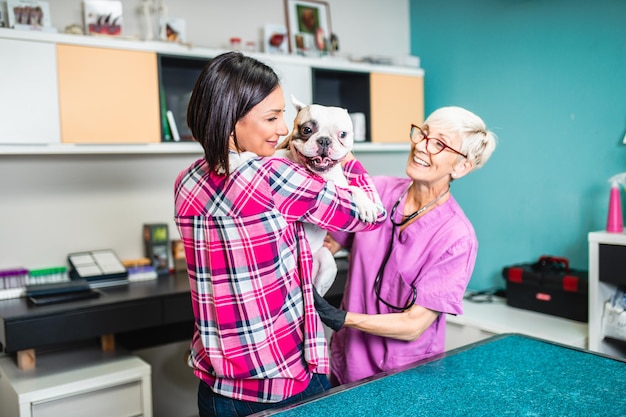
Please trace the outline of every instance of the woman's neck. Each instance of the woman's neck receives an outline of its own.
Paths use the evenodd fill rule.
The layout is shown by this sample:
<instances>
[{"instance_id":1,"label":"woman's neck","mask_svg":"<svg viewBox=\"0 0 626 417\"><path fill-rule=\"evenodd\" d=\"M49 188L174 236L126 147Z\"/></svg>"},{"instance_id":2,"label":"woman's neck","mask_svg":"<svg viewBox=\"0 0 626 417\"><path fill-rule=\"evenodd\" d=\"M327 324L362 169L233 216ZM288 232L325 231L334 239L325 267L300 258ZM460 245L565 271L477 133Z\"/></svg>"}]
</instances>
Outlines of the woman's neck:
<instances>
[{"instance_id":1,"label":"woman's neck","mask_svg":"<svg viewBox=\"0 0 626 417\"><path fill-rule=\"evenodd\" d=\"M403 210L403 216L407 217L416 212L422 210L419 216L423 215L429 211L442 204L448 199L450 195L449 193L450 187L448 183L439 186L431 187L426 186L413 182L408 191L407 194Z\"/></svg>"}]
</instances>

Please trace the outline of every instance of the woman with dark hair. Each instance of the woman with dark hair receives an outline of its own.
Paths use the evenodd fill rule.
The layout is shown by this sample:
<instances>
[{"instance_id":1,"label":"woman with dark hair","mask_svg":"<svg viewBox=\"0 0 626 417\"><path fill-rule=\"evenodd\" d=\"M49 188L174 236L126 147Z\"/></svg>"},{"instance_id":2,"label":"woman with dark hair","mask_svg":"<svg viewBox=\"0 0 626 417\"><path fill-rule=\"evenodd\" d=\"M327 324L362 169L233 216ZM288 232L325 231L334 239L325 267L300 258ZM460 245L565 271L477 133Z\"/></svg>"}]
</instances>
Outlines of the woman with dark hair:
<instances>
[{"instance_id":1,"label":"woman with dark hair","mask_svg":"<svg viewBox=\"0 0 626 417\"><path fill-rule=\"evenodd\" d=\"M229 52L214 58L203 69L193 90L188 109L187 122L193 136L203 147L205 156L180 173L175 183L175 218L185 249L195 322L189 362L200 382L198 396L200 416L241 416L284 405L323 391L330 387L327 377L329 361L323 327L314 307L312 276L312 254L306 239L302 222L312 223L329 230L358 231L375 229L386 216L369 175L353 156L342 167L351 185L360 187L380 206L379 215L372 224L360 220L350 191L314 176L301 166L284 159L272 158L280 137L288 133L283 117L284 103L283 92L275 72L265 64L236 52ZM236 166L230 166L229 159L245 151L258 155Z\"/></svg>"}]
</instances>

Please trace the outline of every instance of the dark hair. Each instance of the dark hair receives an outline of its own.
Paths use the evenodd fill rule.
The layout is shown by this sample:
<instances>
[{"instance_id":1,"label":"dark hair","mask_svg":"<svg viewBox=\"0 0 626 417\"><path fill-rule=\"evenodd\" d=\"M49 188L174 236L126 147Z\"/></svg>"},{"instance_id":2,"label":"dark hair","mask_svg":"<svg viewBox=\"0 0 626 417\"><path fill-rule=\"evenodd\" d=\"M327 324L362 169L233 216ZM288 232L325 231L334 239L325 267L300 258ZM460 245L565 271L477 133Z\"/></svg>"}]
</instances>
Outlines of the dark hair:
<instances>
[{"instance_id":1,"label":"dark hair","mask_svg":"<svg viewBox=\"0 0 626 417\"><path fill-rule=\"evenodd\" d=\"M228 156L230 135L234 135L236 122L244 117L251 109L262 101L279 86L279 79L273 69L257 60L237 52L227 52L213 58L205 65L194 86L187 110L187 124L195 140L201 144L210 170L215 170L221 167L229 174Z\"/></svg>"}]
</instances>

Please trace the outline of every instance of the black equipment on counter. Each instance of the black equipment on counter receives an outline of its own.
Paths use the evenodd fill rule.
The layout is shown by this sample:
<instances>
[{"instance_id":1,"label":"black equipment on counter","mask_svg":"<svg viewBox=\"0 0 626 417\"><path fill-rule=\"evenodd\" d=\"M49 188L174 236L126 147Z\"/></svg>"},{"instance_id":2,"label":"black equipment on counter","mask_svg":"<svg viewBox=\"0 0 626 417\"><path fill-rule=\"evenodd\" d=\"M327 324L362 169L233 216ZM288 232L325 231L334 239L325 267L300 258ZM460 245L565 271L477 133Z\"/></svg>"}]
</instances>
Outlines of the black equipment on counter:
<instances>
[{"instance_id":1,"label":"black equipment on counter","mask_svg":"<svg viewBox=\"0 0 626 417\"><path fill-rule=\"evenodd\" d=\"M511 306L557 316L582 322L588 322L588 271L569 269L569 262L566 258L547 256L541 256L537 262L520 264L502 268L502 274L506 281L506 290L507 304Z\"/></svg>"}]
</instances>

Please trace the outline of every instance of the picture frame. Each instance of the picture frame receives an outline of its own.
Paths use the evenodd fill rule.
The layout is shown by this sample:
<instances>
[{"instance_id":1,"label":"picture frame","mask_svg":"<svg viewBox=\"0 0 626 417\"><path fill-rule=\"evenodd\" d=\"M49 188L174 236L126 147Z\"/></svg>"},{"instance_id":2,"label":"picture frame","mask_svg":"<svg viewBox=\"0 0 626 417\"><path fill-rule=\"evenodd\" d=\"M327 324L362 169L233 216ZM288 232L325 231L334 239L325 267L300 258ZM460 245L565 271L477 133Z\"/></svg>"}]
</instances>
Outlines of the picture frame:
<instances>
[{"instance_id":1,"label":"picture frame","mask_svg":"<svg viewBox=\"0 0 626 417\"><path fill-rule=\"evenodd\" d=\"M123 21L123 9L122 2L118 0L83 0L83 14L85 34L89 35L118 36L122 35Z\"/></svg>"},{"instance_id":2,"label":"picture frame","mask_svg":"<svg viewBox=\"0 0 626 417\"><path fill-rule=\"evenodd\" d=\"M270 54L288 54L288 34L286 26L281 24L265 24L263 30L263 52Z\"/></svg>"},{"instance_id":3,"label":"picture frame","mask_svg":"<svg viewBox=\"0 0 626 417\"><path fill-rule=\"evenodd\" d=\"M329 6L327 2L318 0L285 0L285 9L289 48L289 52L293 54L307 55L323 55L329 53L330 49L330 39L332 32Z\"/></svg>"},{"instance_id":4,"label":"picture frame","mask_svg":"<svg viewBox=\"0 0 626 417\"><path fill-rule=\"evenodd\" d=\"M16 29L22 29L39 30L51 27L49 2L45 1L36 1L10 0L6 2L7 22L7 26Z\"/></svg>"},{"instance_id":5,"label":"picture frame","mask_svg":"<svg viewBox=\"0 0 626 417\"><path fill-rule=\"evenodd\" d=\"M165 39L161 39L168 42L184 43L187 41L186 24L186 19L178 17L167 17L165 20Z\"/></svg>"}]
</instances>

